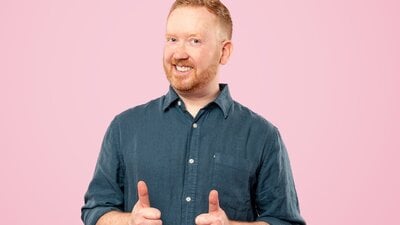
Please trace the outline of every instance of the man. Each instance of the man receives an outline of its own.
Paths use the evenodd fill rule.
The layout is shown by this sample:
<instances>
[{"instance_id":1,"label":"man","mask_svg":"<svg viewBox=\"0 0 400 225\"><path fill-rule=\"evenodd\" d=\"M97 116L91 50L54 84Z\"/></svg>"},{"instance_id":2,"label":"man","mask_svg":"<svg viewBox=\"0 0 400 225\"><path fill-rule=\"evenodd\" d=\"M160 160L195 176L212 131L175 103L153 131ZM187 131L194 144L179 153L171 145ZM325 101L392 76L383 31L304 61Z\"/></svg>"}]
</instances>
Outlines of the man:
<instances>
[{"instance_id":1,"label":"man","mask_svg":"<svg viewBox=\"0 0 400 225\"><path fill-rule=\"evenodd\" d=\"M164 52L164 69L171 86L167 94L146 104L128 110L115 117L107 131L102 146L93 179L85 196L85 204L82 209L82 218L86 225L186 225L195 224L199 225L280 224L305 224L299 213L297 198L286 150L277 129L271 124L245 107L231 99L227 85L219 84L218 65L227 63L232 51L232 23L228 9L218 0L177 0L173 5L167 20L166 41Z\"/></svg>"}]
</instances>

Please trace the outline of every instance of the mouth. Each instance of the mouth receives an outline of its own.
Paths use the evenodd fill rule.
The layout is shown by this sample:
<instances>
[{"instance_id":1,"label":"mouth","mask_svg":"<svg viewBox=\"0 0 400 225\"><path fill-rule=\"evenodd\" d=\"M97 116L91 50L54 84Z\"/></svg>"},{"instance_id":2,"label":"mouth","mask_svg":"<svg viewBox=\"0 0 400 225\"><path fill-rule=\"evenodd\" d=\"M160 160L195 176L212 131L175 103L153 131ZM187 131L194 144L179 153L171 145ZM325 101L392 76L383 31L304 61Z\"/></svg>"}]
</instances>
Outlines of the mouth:
<instances>
[{"instance_id":1,"label":"mouth","mask_svg":"<svg viewBox=\"0 0 400 225\"><path fill-rule=\"evenodd\" d=\"M173 66L178 73L178 74L182 74L183 75L188 74L192 69L193 71L193 67L189 66L181 65L173 65Z\"/></svg>"}]
</instances>

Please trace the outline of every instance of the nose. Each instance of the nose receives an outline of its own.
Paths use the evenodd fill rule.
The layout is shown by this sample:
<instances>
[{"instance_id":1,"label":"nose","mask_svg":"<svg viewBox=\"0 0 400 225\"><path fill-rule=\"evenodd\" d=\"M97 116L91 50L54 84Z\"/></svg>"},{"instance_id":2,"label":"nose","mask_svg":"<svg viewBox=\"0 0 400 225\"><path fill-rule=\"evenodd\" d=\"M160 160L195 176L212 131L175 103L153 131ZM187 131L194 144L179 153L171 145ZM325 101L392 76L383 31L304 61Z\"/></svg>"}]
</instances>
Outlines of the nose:
<instances>
[{"instance_id":1,"label":"nose","mask_svg":"<svg viewBox=\"0 0 400 225\"><path fill-rule=\"evenodd\" d=\"M174 48L174 53L173 55L174 59L178 60L190 58L189 57L188 53L187 55L186 47L184 43L180 43L182 44L177 45L175 49Z\"/></svg>"}]
</instances>

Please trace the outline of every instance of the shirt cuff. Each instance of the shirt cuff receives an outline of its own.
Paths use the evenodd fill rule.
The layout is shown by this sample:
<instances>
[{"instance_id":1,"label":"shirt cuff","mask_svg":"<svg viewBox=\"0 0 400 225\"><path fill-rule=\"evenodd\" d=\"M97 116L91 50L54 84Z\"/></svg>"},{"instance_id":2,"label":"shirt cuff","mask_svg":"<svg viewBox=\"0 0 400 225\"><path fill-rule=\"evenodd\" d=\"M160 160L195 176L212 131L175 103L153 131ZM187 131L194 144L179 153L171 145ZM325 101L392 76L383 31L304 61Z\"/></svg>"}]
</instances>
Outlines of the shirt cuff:
<instances>
[{"instance_id":1,"label":"shirt cuff","mask_svg":"<svg viewBox=\"0 0 400 225\"><path fill-rule=\"evenodd\" d=\"M111 211L116 211L121 212L121 210L117 208L113 207L98 207L90 210L82 217L82 221L83 220L85 225L96 225L96 224L100 217L107 213Z\"/></svg>"}]
</instances>

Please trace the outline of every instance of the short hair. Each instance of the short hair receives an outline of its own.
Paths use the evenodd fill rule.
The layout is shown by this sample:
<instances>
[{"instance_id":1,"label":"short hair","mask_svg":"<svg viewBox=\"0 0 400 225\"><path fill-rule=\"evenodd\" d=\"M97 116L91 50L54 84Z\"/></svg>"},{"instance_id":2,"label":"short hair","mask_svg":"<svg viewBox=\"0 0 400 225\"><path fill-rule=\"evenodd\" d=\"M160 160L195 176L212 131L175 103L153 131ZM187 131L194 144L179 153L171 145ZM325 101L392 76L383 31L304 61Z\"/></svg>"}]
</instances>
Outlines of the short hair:
<instances>
[{"instance_id":1,"label":"short hair","mask_svg":"<svg viewBox=\"0 0 400 225\"><path fill-rule=\"evenodd\" d=\"M172 11L179 7L204 7L211 13L215 15L218 19L220 23L226 31L229 39L231 39L232 35L233 25L230 13L228 9L221 1L217 0L176 0L171 7L171 8L169 12L169 16L172 12Z\"/></svg>"}]
</instances>

